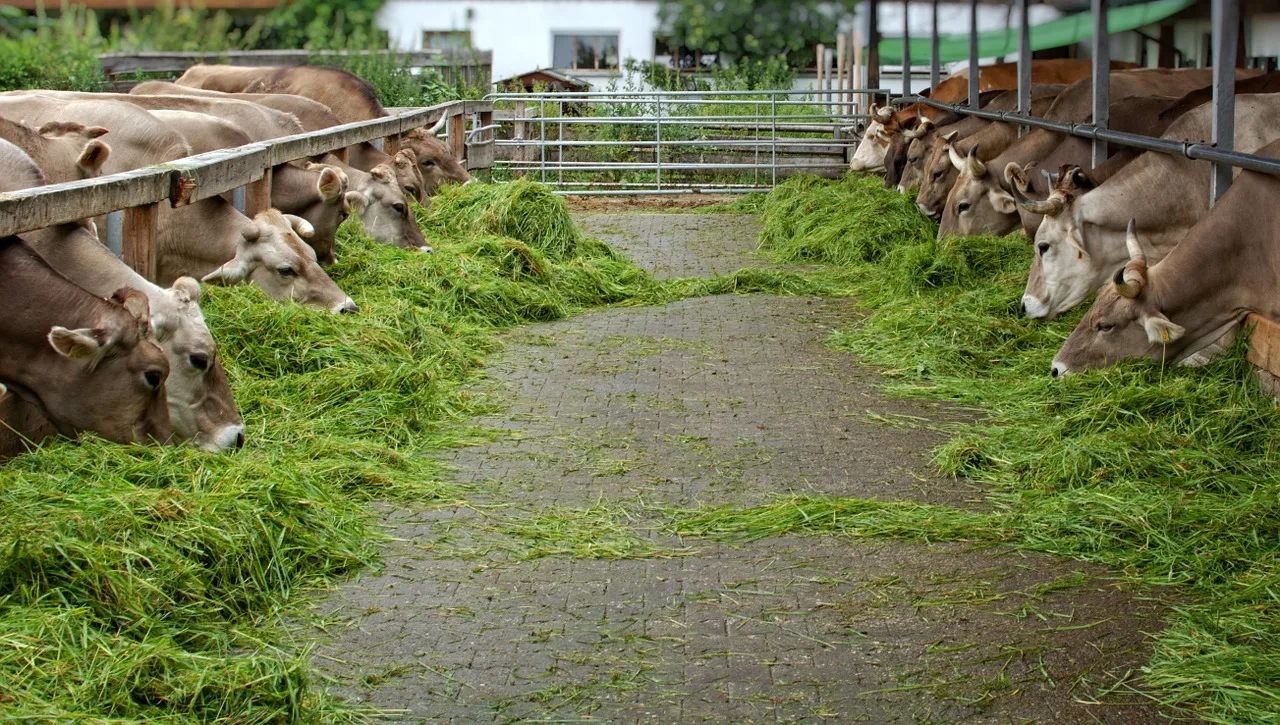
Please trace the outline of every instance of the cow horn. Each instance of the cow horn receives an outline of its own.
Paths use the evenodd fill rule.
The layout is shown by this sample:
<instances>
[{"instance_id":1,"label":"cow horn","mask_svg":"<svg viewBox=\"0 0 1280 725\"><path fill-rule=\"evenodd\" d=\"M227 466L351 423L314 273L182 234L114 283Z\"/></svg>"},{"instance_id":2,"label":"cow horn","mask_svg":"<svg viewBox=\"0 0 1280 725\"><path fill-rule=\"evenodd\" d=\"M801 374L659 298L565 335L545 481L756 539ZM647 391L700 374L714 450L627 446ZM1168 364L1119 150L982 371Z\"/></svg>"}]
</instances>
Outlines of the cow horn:
<instances>
[{"instance_id":1,"label":"cow horn","mask_svg":"<svg viewBox=\"0 0 1280 725\"><path fill-rule=\"evenodd\" d=\"M957 171L963 170L965 166L965 159L959 155L952 144L948 143L947 148L951 162Z\"/></svg>"},{"instance_id":2,"label":"cow horn","mask_svg":"<svg viewBox=\"0 0 1280 725\"><path fill-rule=\"evenodd\" d=\"M1057 181L1057 175L1051 172L1047 169L1040 169L1046 180L1049 189L1055 188Z\"/></svg>"},{"instance_id":3,"label":"cow horn","mask_svg":"<svg viewBox=\"0 0 1280 725\"><path fill-rule=\"evenodd\" d=\"M885 106L878 109L875 113L876 118L882 122L887 122L893 117L894 113L893 108L889 106Z\"/></svg>"},{"instance_id":4,"label":"cow horn","mask_svg":"<svg viewBox=\"0 0 1280 725\"><path fill-rule=\"evenodd\" d=\"M1133 299L1139 296L1147 282L1147 264L1145 254L1138 239L1136 232L1136 220L1131 219L1126 230L1126 243L1130 256L1130 260L1116 276L1115 285L1118 293L1127 298Z\"/></svg>"},{"instance_id":5,"label":"cow horn","mask_svg":"<svg viewBox=\"0 0 1280 725\"><path fill-rule=\"evenodd\" d=\"M447 121L447 117L442 117L438 122L428 129L425 130L425 133L433 136L437 135L444 126Z\"/></svg>"},{"instance_id":6,"label":"cow horn","mask_svg":"<svg viewBox=\"0 0 1280 725\"><path fill-rule=\"evenodd\" d=\"M1014 162L1010 162L1005 169L1006 180L1009 182L1012 194L1016 202L1023 208L1032 213L1048 216L1055 216L1060 213L1064 205L1063 199L1059 196L1052 194L1044 200L1033 200L1025 195L1028 184L1028 180L1024 171Z\"/></svg>"},{"instance_id":7,"label":"cow horn","mask_svg":"<svg viewBox=\"0 0 1280 725\"><path fill-rule=\"evenodd\" d=\"M971 149L966 159L966 163L970 173L975 178L980 178L986 175L986 169L985 165L978 157L979 146L976 143Z\"/></svg>"}]
</instances>

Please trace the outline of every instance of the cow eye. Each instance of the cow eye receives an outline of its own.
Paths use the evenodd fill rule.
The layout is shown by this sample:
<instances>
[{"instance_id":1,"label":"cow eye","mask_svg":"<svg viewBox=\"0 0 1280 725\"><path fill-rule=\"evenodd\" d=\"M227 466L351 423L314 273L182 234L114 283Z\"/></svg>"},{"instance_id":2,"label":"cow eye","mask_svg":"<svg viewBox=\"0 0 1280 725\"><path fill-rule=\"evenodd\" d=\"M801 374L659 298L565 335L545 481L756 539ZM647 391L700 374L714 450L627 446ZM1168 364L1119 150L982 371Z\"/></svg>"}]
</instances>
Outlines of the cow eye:
<instances>
[{"instance_id":1,"label":"cow eye","mask_svg":"<svg viewBox=\"0 0 1280 725\"><path fill-rule=\"evenodd\" d=\"M960 202L957 206L959 213L965 213L969 211L972 205L968 202Z\"/></svg>"},{"instance_id":2,"label":"cow eye","mask_svg":"<svg viewBox=\"0 0 1280 725\"><path fill-rule=\"evenodd\" d=\"M153 390L157 389L163 381L164 377L163 371L157 370L149 370L144 373L144 378L147 385L149 387Z\"/></svg>"},{"instance_id":3,"label":"cow eye","mask_svg":"<svg viewBox=\"0 0 1280 725\"><path fill-rule=\"evenodd\" d=\"M391 206L395 212L400 215L404 215L406 211L406 207L405 204L397 202Z\"/></svg>"},{"instance_id":4,"label":"cow eye","mask_svg":"<svg viewBox=\"0 0 1280 725\"><path fill-rule=\"evenodd\" d=\"M406 192L411 196L416 197L419 195L419 191L417 187L410 186L406 188Z\"/></svg>"},{"instance_id":5,"label":"cow eye","mask_svg":"<svg viewBox=\"0 0 1280 725\"><path fill-rule=\"evenodd\" d=\"M203 353L194 353L189 356L189 363L195 368L202 371L207 370L209 364L209 360L207 355Z\"/></svg>"},{"instance_id":6,"label":"cow eye","mask_svg":"<svg viewBox=\"0 0 1280 725\"><path fill-rule=\"evenodd\" d=\"M1047 243L1040 243L1038 246L1039 253L1042 255L1046 253L1049 249L1050 245Z\"/></svg>"},{"instance_id":7,"label":"cow eye","mask_svg":"<svg viewBox=\"0 0 1280 725\"><path fill-rule=\"evenodd\" d=\"M435 166L434 160L430 159L422 159L422 167L431 167Z\"/></svg>"},{"instance_id":8,"label":"cow eye","mask_svg":"<svg viewBox=\"0 0 1280 725\"><path fill-rule=\"evenodd\" d=\"M943 171L935 171L932 178L936 180L940 179L943 177L944 173Z\"/></svg>"},{"instance_id":9,"label":"cow eye","mask_svg":"<svg viewBox=\"0 0 1280 725\"><path fill-rule=\"evenodd\" d=\"M288 278L292 278L297 276L297 272L292 267L288 266L282 266L276 269L280 276Z\"/></svg>"},{"instance_id":10,"label":"cow eye","mask_svg":"<svg viewBox=\"0 0 1280 725\"><path fill-rule=\"evenodd\" d=\"M1114 329L1114 325L1109 323L1103 322L1098 322L1095 327L1096 331L1100 333L1105 333L1109 332Z\"/></svg>"}]
</instances>

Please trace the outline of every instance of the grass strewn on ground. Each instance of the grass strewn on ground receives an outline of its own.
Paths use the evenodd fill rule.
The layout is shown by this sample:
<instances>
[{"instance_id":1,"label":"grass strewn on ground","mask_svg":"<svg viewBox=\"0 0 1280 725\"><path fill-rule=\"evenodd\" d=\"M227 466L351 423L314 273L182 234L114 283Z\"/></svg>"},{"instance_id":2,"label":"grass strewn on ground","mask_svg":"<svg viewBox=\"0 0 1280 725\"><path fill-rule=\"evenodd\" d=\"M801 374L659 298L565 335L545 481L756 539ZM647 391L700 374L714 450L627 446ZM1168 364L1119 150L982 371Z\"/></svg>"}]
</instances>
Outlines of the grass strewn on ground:
<instances>
[{"instance_id":1,"label":"grass strewn on ground","mask_svg":"<svg viewBox=\"0 0 1280 725\"><path fill-rule=\"evenodd\" d=\"M488 404L464 387L498 346L496 331L523 323L555 319L594 305L665 298L666 293L651 277L598 241L582 238L559 199L532 183L499 187L476 185L452 190L421 216L437 252L427 255L373 244L353 222L340 231L341 262L331 274L362 307L358 315L338 315L269 301L254 287L208 289L202 302L247 428L248 447L231 455L211 455L183 448L117 446L94 439L55 442L0 467L0 676L0 720L301 722L344 719L352 715L325 697L306 660L282 635L277 620L298 594L375 563L380 541L363 503L374 498L445 504L461 501L467 491L441 479L427 452L480 434L461 424Z\"/></svg>"},{"instance_id":2,"label":"grass strewn on ground","mask_svg":"<svg viewBox=\"0 0 1280 725\"><path fill-rule=\"evenodd\" d=\"M907 197L882 189L875 180L851 177L835 182L806 178L788 180L765 199L763 244L782 263L827 263L862 299L868 314L858 325L832 335L830 344L884 370L896 394L955 401L983 412L982 422L955 426L953 438L935 453L942 472L988 483L998 508L987 515L934 506L839 499L785 499L756 509L695 511L679 517L675 528L690 535L759 536L788 531L1000 542L1112 565L1146 584L1178 584L1186 594L1169 627L1158 636L1146 683L1161 701L1217 723L1273 722L1280 718L1280 447L1280 410L1254 381L1242 342L1209 366L1197 370L1136 361L1054 382L1048 374L1051 359L1082 312L1048 323L1025 319L1017 309L1032 253L1022 237L936 240L934 226L921 218Z\"/></svg>"}]
</instances>

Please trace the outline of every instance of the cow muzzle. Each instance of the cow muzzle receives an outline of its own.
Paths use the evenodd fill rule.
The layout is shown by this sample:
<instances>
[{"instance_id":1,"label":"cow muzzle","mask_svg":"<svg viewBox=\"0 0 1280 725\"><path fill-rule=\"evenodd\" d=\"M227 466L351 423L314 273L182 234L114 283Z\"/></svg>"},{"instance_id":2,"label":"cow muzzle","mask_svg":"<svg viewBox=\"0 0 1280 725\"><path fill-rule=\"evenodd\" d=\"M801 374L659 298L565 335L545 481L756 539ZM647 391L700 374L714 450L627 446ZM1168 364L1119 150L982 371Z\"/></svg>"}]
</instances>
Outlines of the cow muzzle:
<instances>
[{"instance_id":1,"label":"cow muzzle","mask_svg":"<svg viewBox=\"0 0 1280 725\"><path fill-rule=\"evenodd\" d=\"M349 296L345 301L337 305L330 311L336 314L353 314L357 313L361 310L356 303Z\"/></svg>"},{"instance_id":2,"label":"cow muzzle","mask_svg":"<svg viewBox=\"0 0 1280 725\"><path fill-rule=\"evenodd\" d=\"M214 434L211 439L199 446L204 450L217 453L241 449L245 444L244 426L239 424L222 427Z\"/></svg>"},{"instance_id":3,"label":"cow muzzle","mask_svg":"<svg viewBox=\"0 0 1280 725\"><path fill-rule=\"evenodd\" d=\"M1049 309L1047 304L1038 298L1031 295L1024 295L1021 300L1021 310L1023 315L1031 319L1044 319L1049 317Z\"/></svg>"},{"instance_id":4,"label":"cow muzzle","mask_svg":"<svg viewBox=\"0 0 1280 725\"><path fill-rule=\"evenodd\" d=\"M1064 379L1069 373L1067 366L1063 363L1055 360L1052 364L1050 374L1054 379Z\"/></svg>"}]
</instances>

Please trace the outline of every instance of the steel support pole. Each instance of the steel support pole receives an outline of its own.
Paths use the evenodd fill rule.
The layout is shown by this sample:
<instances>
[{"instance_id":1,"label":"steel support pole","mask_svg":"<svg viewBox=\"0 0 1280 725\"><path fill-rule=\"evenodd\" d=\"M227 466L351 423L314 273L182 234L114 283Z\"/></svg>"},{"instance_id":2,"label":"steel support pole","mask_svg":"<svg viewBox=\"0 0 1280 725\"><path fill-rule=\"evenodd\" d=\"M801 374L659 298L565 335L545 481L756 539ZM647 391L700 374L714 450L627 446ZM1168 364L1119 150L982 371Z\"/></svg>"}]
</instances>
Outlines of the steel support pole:
<instances>
[{"instance_id":1,"label":"steel support pole","mask_svg":"<svg viewBox=\"0 0 1280 725\"><path fill-rule=\"evenodd\" d=\"M1108 0L1091 0L1094 29L1093 42L1092 89L1093 101L1093 125L1097 128L1107 128L1109 124L1109 99L1110 47L1107 29L1107 20ZM1097 168L1107 157L1107 141L1095 139L1093 143L1092 156L1092 165Z\"/></svg>"},{"instance_id":2,"label":"steel support pole","mask_svg":"<svg viewBox=\"0 0 1280 725\"><path fill-rule=\"evenodd\" d=\"M867 0L867 73L867 88L871 90L877 89L880 84L880 61L878 47L880 39L878 29L878 5L877 0Z\"/></svg>"},{"instance_id":3,"label":"steel support pole","mask_svg":"<svg viewBox=\"0 0 1280 725\"><path fill-rule=\"evenodd\" d=\"M1018 112L1025 114L1031 111L1031 90L1032 78L1031 69L1032 53L1028 20L1029 0L1017 0L1019 23L1018 61Z\"/></svg>"},{"instance_id":4,"label":"steel support pole","mask_svg":"<svg viewBox=\"0 0 1280 725\"><path fill-rule=\"evenodd\" d=\"M1234 151L1235 62L1237 55L1239 20L1239 0L1212 0L1213 106L1212 143L1219 150ZM1232 183L1233 167L1224 163L1215 163L1211 180L1211 204L1217 201L1228 189Z\"/></svg>"},{"instance_id":5,"label":"steel support pole","mask_svg":"<svg viewBox=\"0 0 1280 725\"><path fill-rule=\"evenodd\" d=\"M902 7L903 11L902 64L902 95L909 95L911 92L911 82L910 29L909 2L904 0Z\"/></svg>"},{"instance_id":6,"label":"steel support pole","mask_svg":"<svg viewBox=\"0 0 1280 725\"><path fill-rule=\"evenodd\" d=\"M969 93L968 106L975 109L979 107L980 81L980 75L978 63L978 9L977 0L969 0L970 10L969 55Z\"/></svg>"},{"instance_id":7,"label":"steel support pole","mask_svg":"<svg viewBox=\"0 0 1280 725\"><path fill-rule=\"evenodd\" d=\"M941 79L940 70L939 44L938 21L938 0L933 0L932 5L930 75L931 88L936 88Z\"/></svg>"}]
</instances>

